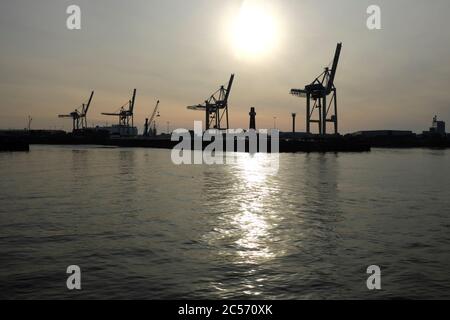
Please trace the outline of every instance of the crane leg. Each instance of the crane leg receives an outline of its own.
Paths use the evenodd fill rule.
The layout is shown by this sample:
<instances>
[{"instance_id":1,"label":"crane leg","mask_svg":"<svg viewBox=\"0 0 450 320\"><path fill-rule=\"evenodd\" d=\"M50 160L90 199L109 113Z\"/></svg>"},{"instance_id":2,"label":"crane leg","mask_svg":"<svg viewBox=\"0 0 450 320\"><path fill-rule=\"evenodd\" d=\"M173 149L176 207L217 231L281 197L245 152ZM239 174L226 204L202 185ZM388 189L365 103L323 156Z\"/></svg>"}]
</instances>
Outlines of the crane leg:
<instances>
[{"instance_id":1,"label":"crane leg","mask_svg":"<svg viewBox=\"0 0 450 320\"><path fill-rule=\"evenodd\" d=\"M335 88L334 91L334 111L335 117L334 121L335 133L337 136L338 132L338 118L337 101L337 93Z\"/></svg>"},{"instance_id":2,"label":"crane leg","mask_svg":"<svg viewBox=\"0 0 450 320\"><path fill-rule=\"evenodd\" d=\"M326 135L327 123L327 105L326 94L323 98L322 113L322 127L323 125L322 134L325 135Z\"/></svg>"},{"instance_id":3,"label":"crane leg","mask_svg":"<svg viewBox=\"0 0 450 320\"><path fill-rule=\"evenodd\" d=\"M322 116L322 101L319 97L317 105L319 115L318 116L319 121L318 119L319 134L322 135L323 133Z\"/></svg>"},{"instance_id":4,"label":"crane leg","mask_svg":"<svg viewBox=\"0 0 450 320\"><path fill-rule=\"evenodd\" d=\"M311 133L310 126L310 95L308 92L307 96L307 100L306 117L306 130L309 135Z\"/></svg>"}]
</instances>

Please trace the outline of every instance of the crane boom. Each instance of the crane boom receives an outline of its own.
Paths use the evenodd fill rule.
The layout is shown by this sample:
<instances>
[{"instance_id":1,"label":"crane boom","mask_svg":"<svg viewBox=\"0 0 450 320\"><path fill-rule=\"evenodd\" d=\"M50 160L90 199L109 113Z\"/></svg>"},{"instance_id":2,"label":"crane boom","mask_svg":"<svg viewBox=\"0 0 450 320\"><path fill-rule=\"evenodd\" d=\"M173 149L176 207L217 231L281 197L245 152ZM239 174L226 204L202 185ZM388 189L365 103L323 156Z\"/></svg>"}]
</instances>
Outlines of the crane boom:
<instances>
[{"instance_id":1,"label":"crane boom","mask_svg":"<svg viewBox=\"0 0 450 320\"><path fill-rule=\"evenodd\" d=\"M133 113L135 102L136 93L136 89L134 89L132 99L130 105L129 114L132 115L133 115Z\"/></svg>"},{"instance_id":2,"label":"crane boom","mask_svg":"<svg viewBox=\"0 0 450 320\"><path fill-rule=\"evenodd\" d=\"M159 117L159 113L158 109L159 107L160 101L158 100L151 115L150 120L147 117L145 120L144 131L143 136L147 136L152 135L150 136L155 136L157 135L156 124L156 117ZM152 127L153 125L153 129Z\"/></svg>"},{"instance_id":3,"label":"crane boom","mask_svg":"<svg viewBox=\"0 0 450 320\"><path fill-rule=\"evenodd\" d=\"M118 113L101 113L102 115L113 116L119 116L122 114Z\"/></svg>"},{"instance_id":4,"label":"crane boom","mask_svg":"<svg viewBox=\"0 0 450 320\"><path fill-rule=\"evenodd\" d=\"M207 108L203 105L196 105L192 106L188 106L187 109L192 110L196 110L203 111Z\"/></svg>"},{"instance_id":5,"label":"crane boom","mask_svg":"<svg viewBox=\"0 0 450 320\"><path fill-rule=\"evenodd\" d=\"M228 100L231 90L234 80L234 76L236 75L232 74L230 78L226 92L225 98L224 99L224 103L226 104Z\"/></svg>"},{"instance_id":6,"label":"crane boom","mask_svg":"<svg viewBox=\"0 0 450 320\"><path fill-rule=\"evenodd\" d=\"M158 100L151 116L149 122L150 126L152 124L158 111L158 109L160 101Z\"/></svg>"},{"instance_id":7,"label":"crane boom","mask_svg":"<svg viewBox=\"0 0 450 320\"><path fill-rule=\"evenodd\" d=\"M83 114L86 115L88 111L94 95L94 91L92 91L89 99L87 103L84 111Z\"/></svg>"},{"instance_id":8,"label":"crane boom","mask_svg":"<svg viewBox=\"0 0 450 320\"><path fill-rule=\"evenodd\" d=\"M334 84L334 80L336 73L340 56L341 51L342 47L342 43L338 43L336 49L331 72L327 86L326 91L327 94L330 94L333 86Z\"/></svg>"}]
</instances>

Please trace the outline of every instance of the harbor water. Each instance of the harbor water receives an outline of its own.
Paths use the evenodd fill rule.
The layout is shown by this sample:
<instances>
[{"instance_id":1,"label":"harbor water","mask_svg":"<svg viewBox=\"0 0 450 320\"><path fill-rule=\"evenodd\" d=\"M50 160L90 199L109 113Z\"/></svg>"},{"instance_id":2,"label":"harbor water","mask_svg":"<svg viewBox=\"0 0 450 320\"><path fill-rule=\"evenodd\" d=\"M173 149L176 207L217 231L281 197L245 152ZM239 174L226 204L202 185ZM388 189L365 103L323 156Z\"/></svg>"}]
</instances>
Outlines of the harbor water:
<instances>
[{"instance_id":1,"label":"harbor water","mask_svg":"<svg viewBox=\"0 0 450 320\"><path fill-rule=\"evenodd\" d=\"M362 153L316 153L280 154L278 171L267 167L267 155L238 154L236 163L223 165L173 165L170 150L131 148L127 149L86 146L32 146L29 153L0 153L0 299L250 299L339 299L450 298L450 151L422 149L377 149ZM81 270L82 290L68 291L66 268L77 264ZM381 290L367 290L367 267L372 265L381 267Z\"/></svg>"}]
</instances>

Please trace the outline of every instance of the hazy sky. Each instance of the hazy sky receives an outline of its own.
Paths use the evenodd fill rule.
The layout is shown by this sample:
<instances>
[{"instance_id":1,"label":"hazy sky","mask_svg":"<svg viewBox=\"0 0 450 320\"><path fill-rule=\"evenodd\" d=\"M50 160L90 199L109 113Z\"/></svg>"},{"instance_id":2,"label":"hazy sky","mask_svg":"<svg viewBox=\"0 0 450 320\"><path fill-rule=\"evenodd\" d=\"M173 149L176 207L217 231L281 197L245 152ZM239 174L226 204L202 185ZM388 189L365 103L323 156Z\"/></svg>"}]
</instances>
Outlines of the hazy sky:
<instances>
[{"instance_id":1,"label":"hazy sky","mask_svg":"<svg viewBox=\"0 0 450 320\"><path fill-rule=\"evenodd\" d=\"M133 87L138 89L135 122L140 127L151 112L157 99L161 100L160 128L165 130L167 120L172 128L181 127L191 128L195 119L203 120L203 113L186 110L186 106L203 102L221 84L226 83L231 73L236 73L235 85L230 100L230 119L232 127L247 127L249 107L256 107L258 127L272 128L274 116L280 129L290 129L290 112L298 112L297 130L304 130L305 101L288 95L292 87L302 87L313 80L332 59L337 41L344 44L336 82L339 98L341 133L365 129L407 129L421 131L429 127L433 114L450 123L450 22L447 17L450 10L450 1L446 0L339 0L306 0L250 1L263 2L276 28L273 45L264 55L252 57L236 55L235 47L236 31L235 22L244 0L92 0L88 1L34 0L1 0L0 5L0 86L1 108L0 128L24 128L29 114L33 117L33 128L71 128L70 120L56 118L59 113L69 113L87 99L91 90L96 90L88 121L97 124L114 123L117 119L104 116L100 112L113 112L129 99ZM369 31L366 27L366 9L371 4L379 4L382 10L382 31ZM71 31L66 28L66 7L72 4L80 5L82 13L82 30Z\"/></svg>"}]
</instances>

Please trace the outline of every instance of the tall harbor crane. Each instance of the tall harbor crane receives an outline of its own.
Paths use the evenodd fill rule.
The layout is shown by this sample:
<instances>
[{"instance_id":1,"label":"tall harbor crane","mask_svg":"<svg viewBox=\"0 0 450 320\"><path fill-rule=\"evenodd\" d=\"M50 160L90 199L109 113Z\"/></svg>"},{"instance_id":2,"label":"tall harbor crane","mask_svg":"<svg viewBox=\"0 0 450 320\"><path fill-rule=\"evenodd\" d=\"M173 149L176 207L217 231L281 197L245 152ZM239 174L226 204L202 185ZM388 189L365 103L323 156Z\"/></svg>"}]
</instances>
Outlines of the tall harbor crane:
<instances>
[{"instance_id":1,"label":"tall harbor crane","mask_svg":"<svg viewBox=\"0 0 450 320\"><path fill-rule=\"evenodd\" d=\"M60 115L57 117L62 118L72 118L73 124L73 131L79 130L81 129L85 129L88 127L87 120L87 114L93 98L94 92L95 91L92 91L88 101L86 102L88 103L83 103L81 107L81 110L76 109L72 112L70 114Z\"/></svg>"},{"instance_id":2,"label":"tall harbor crane","mask_svg":"<svg viewBox=\"0 0 450 320\"><path fill-rule=\"evenodd\" d=\"M136 94L136 89L134 89L132 97L132 99L128 101L128 102L121 106L118 112L110 113L102 113L102 115L113 116L118 116L119 120L119 126L128 127L129 127L131 123L131 127L135 126L134 125L134 109Z\"/></svg>"},{"instance_id":3,"label":"tall harbor crane","mask_svg":"<svg viewBox=\"0 0 450 320\"><path fill-rule=\"evenodd\" d=\"M291 94L300 97L306 97L306 129L307 133L311 133L311 123L318 123L319 130L319 134L324 135L327 133L327 122L334 123L334 133L338 134L337 94L334 82L342 47L342 43L338 43L336 49L331 69L327 67L325 68L323 73L318 76L311 84L306 85L304 89L291 89ZM314 112L317 108L318 112L318 119L312 119ZM331 98L327 105L327 98L331 93ZM311 108L311 98L313 100L313 104Z\"/></svg>"},{"instance_id":4,"label":"tall harbor crane","mask_svg":"<svg viewBox=\"0 0 450 320\"><path fill-rule=\"evenodd\" d=\"M145 122L144 131L144 136L156 136L157 132L156 127L156 118L159 117L160 117L159 111L159 107L160 101L158 100L152 114L150 118L146 118Z\"/></svg>"},{"instance_id":5,"label":"tall harbor crane","mask_svg":"<svg viewBox=\"0 0 450 320\"><path fill-rule=\"evenodd\" d=\"M228 106L228 101L233 83L234 79L234 74L232 74L226 88L223 85L206 100L204 104L201 104L192 106L188 106L187 109L192 110L197 110L205 112L205 120L206 130L211 128L218 129L229 129ZM225 115L226 127L222 127L222 120Z\"/></svg>"}]
</instances>

